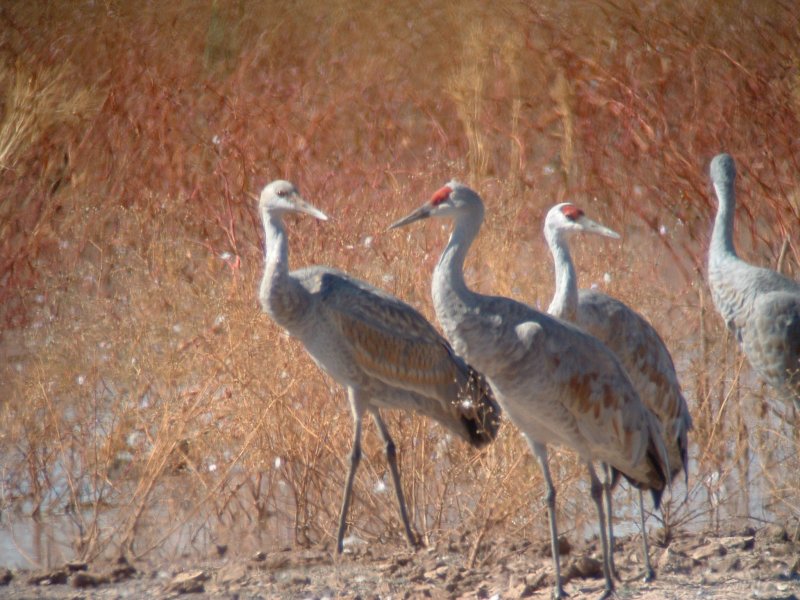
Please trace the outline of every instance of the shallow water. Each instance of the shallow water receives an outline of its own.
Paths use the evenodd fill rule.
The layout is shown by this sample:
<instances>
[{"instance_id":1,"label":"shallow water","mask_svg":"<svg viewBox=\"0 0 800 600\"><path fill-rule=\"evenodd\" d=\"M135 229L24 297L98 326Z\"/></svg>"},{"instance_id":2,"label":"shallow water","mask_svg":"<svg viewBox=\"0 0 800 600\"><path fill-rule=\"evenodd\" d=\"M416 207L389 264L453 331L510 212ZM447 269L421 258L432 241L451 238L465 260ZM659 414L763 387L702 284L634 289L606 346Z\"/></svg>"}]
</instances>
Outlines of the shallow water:
<instances>
[{"instance_id":1,"label":"shallow water","mask_svg":"<svg viewBox=\"0 0 800 600\"><path fill-rule=\"evenodd\" d=\"M741 526L775 521L783 510L773 502L772 494L762 475L764 467L759 456L754 453L750 458L745 484L739 470L699 472L700 466L694 456L691 460L688 494L682 478L678 478L663 498L680 529L692 532L715 529L722 525ZM176 503L180 495L180 477L174 479L176 497L164 501L156 510L150 509L145 521L151 536L164 536L154 555L166 557L182 555L207 555L219 544L231 546L238 552L254 552L259 549L294 545L294 505L290 493L279 494L281 507L257 524L243 510L239 517L221 519L176 517ZM35 519L24 510L6 511L0 517L0 565L11 568L52 567L76 558L75 543L81 532L74 515L47 514ZM616 490L614 500L615 536L639 533L638 494L624 481ZM112 535L126 521L120 511L107 509L100 519L100 528L104 535ZM776 445L771 454L769 468L789 469L797 461L787 460L785 446ZM587 494L585 526L577 530L587 539L597 534L596 518ZM393 490L379 481L373 490L374 494L390 494L393 508ZM660 519L651 514L646 522L650 531L661 527ZM772 417L769 427L778 432L790 429ZM239 501L246 506L244 487L239 493L243 497L230 499L229 504ZM751 444L755 448L757 428L750 428ZM562 532L576 531L567 523L559 523ZM645 495L645 507L651 511L650 497ZM448 520L453 521L458 517L454 511ZM458 523L444 523L457 529ZM470 491L465 489L459 493L466 496ZM91 514L83 516L89 522Z\"/></svg>"}]
</instances>

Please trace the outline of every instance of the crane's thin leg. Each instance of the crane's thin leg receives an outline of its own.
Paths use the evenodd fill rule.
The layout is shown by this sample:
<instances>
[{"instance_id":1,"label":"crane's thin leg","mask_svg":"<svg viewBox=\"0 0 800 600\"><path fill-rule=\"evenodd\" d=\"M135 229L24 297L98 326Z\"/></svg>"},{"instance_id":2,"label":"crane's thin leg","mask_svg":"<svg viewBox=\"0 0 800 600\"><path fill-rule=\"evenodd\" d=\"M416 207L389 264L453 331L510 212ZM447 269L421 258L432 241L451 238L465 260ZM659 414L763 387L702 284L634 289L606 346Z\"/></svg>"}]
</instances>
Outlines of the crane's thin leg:
<instances>
[{"instance_id":1,"label":"crane's thin leg","mask_svg":"<svg viewBox=\"0 0 800 600\"><path fill-rule=\"evenodd\" d=\"M547 492L546 500L547 504L551 539L551 549L554 566L554 576L555 582L553 590L553 599L561 599L567 596L563 589L560 570L560 562L558 537L555 508L556 510L556 493L549 470L547 449L545 445L535 442L526 435L526 438L532 451L537 458L545 481Z\"/></svg>"},{"instance_id":2,"label":"crane's thin leg","mask_svg":"<svg viewBox=\"0 0 800 600\"><path fill-rule=\"evenodd\" d=\"M394 442L390 435L388 430L377 409L371 411L373 417L385 446L386 455L393 481L399 506L401 516L409 544L413 547L417 547L418 543L410 525L404 496L401 485L401 482L396 460L396 447Z\"/></svg>"},{"instance_id":3,"label":"crane's thin leg","mask_svg":"<svg viewBox=\"0 0 800 600\"><path fill-rule=\"evenodd\" d=\"M604 513L603 506L603 485L600 481L591 462L587 460L586 464L590 475L591 485L591 496L596 506L600 525L600 535L603 553L603 568L605 580L605 589L601 598L608 598L612 596L614 592L614 583L611 574L611 562L610 551L607 532L607 524Z\"/></svg>"},{"instance_id":4,"label":"crane's thin leg","mask_svg":"<svg viewBox=\"0 0 800 600\"><path fill-rule=\"evenodd\" d=\"M641 488L638 491L642 534L643 554L644 565L645 565L644 581L647 582L653 581L656 577L655 572L651 566L647 536L645 512L643 502L643 494Z\"/></svg>"},{"instance_id":5,"label":"crane's thin leg","mask_svg":"<svg viewBox=\"0 0 800 600\"><path fill-rule=\"evenodd\" d=\"M339 521L339 525L337 537L337 553L341 554L343 550L343 540L347 525L347 516L350 504L353 484L355 475L361 458L361 439L362 417L365 409L353 388L348 388L348 397L350 402L354 425L354 434L352 447L350 457L350 466L345 486Z\"/></svg>"},{"instance_id":6,"label":"crane's thin leg","mask_svg":"<svg viewBox=\"0 0 800 600\"><path fill-rule=\"evenodd\" d=\"M612 577L618 580L621 580L617 572L614 560L614 552L615 546L613 528L613 514L612 505L613 485L614 483L611 468L607 463L603 463L602 466L604 475L603 488L603 497L605 505L606 526L609 548L609 564Z\"/></svg>"}]
</instances>

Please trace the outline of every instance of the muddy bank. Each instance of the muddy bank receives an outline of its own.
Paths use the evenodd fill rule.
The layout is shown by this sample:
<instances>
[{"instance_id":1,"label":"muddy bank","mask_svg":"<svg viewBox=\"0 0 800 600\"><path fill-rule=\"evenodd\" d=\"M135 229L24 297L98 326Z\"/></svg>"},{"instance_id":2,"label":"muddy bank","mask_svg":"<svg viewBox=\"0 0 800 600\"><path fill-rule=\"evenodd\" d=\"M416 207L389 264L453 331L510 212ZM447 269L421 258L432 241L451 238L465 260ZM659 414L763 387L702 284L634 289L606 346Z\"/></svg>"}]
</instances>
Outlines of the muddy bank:
<instances>
[{"instance_id":1,"label":"muddy bank","mask_svg":"<svg viewBox=\"0 0 800 600\"><path fill-rule=\"evenodd\" d=\"M329 549L288 549L246 557L233 557L224 546L212 557L198 560L182 559L170 564L122 561L96 564L72 563L48 571L8 570L0 571L0 598L164 598L195 594L224 598L549 598L552 581L548 544L494 540L477 548L457 539L448 539L414 552L398 545L378 544L350 546L344 556L334 557ZM636 536L618 540L615 556L622 580L617 588L619 598L664 599L707 598L741 600L745 598L800 599L800 528L795 522L789 526L772 525L759 530L749 528L717 534L680 535L667 543L654 536L651 552L658 579L648 584L637 577L641 570L640 539ZM565 541L562 546L565 589L572 598L595 598L603 591L600 548L596 541L574 547Z\"/></svg>"}]
</instances>

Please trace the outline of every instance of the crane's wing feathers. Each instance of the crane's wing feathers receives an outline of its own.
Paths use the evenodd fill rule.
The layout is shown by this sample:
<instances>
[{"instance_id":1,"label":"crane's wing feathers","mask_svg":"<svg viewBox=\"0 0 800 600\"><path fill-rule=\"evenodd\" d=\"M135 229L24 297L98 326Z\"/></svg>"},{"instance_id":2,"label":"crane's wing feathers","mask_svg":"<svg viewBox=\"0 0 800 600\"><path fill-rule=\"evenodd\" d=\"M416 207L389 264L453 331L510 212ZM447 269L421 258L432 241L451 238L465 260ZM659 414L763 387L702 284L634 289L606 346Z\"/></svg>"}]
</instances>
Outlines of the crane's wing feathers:
<instances>
[{"instance_id":1,"label":"crane's wing feathers","mask_svg":"<svg viewBox=\"0 0 800 600\"><path fill-rule=\"evenodd\" d=\"M321 304L333 323L337 325L342 341L348 345L360 367L370 374L391 384L414 390L420 387L451 385L466 376L466 367L463 362L454 360L454 355L448 343L418 311L393 296L345 274L331 270L321 277L320 288Z\"/></svg>"},{"instance_id":2,"label":"crane's wing feathers","mask_svg":"<svg viewBox=\"0 0 800 600\"><path fill-rule=\"evenodd\" d=\"M668 448L672 475L686 467L687 445L687 432L692 429L692 421L687 404L682 392L671 356L659 334L646 319L617 299L593 290L580 290L579 297L578 324L586 331L606 344L619 358L642 400L655 414L664 427L664 438Z\"/></svg>"},{"instance_id":3,"label":"crane's wing feathers","mask_svg":"<svg viewBox=\"0 0 800 600\"><path fill-rule=\"evenodd\" d=\"M754 302L751 316L743 333L742 345L745 352L756 370L771 384L791 397L796 403L800 404L800 295L787 292L773 292L760 295Z\"/></svg>"},{"instance_id":4,"label":"crane's wing feathers","mask_svg":"<svg viewBox=\"0 0 800 600\"><path fill-rule=\"evenodd\" d=\"M569 323L557 321L560 331L546 334L545 346L548 356L570 357L570 361L563 361L551 371L555 378L564 382L560 403L571 415L582 437L591 448L593 456L615 466L632 481L654 489L663 489L670 456L663 442L662 429L655 414L643 404L617 356L601 341ZM552 326L545 320L540 320L546 329Z\"/></svg>"},{"instance_id":5,"label":"crane's wing feathers","mask_svg":"<svg viewBox=\"0 0 800 600\"><path fill-rule=\"evenodd\" d=\"M489 332L498 340L488 344L479 366L486 369L502 397L523 397L535 392L535 397L550 400L536 402L536 410L522 411L509 406L512 416L536 429L551 441L558 441L568 446L579 438L595 457L615 465L628 465L630 475L646 453L653 433L654 417L642 404L616 356L598 340L572 324L534 310L526 305L506 298L481 296L480 323L473 323L474 329ZM468 336L472 329L464 327L458 331ZM523 371L527 377L518 377Z\"/></svg>"}]
</instances>

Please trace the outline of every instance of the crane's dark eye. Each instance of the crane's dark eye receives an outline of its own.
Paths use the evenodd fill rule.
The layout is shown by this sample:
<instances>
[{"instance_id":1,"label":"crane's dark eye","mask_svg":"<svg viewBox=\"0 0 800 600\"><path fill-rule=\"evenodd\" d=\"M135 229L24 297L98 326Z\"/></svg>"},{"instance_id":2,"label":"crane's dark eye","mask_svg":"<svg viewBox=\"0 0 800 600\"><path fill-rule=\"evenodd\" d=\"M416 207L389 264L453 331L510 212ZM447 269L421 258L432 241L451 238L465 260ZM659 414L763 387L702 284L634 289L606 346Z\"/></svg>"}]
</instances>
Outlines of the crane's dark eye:
<instances>
[{"instance_id":1,"label":"crane's dark eye","mask_svg":"<svg viewBox=\"0 0 800 600\"><path fill-rule=\"evenodd\" d=\"M281 197L285 197L287 195L288 191L289 190L284 189L280 189L277 191L277 195Z\"/></svg>"}]
</instances>

